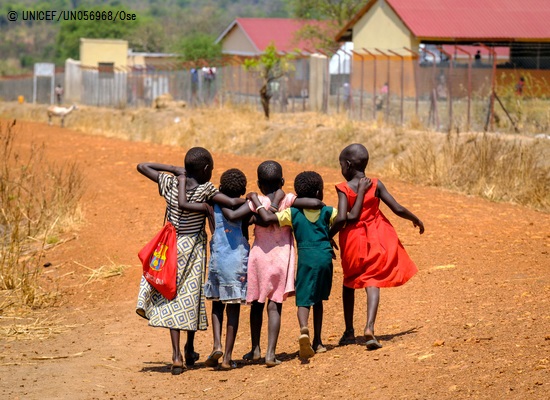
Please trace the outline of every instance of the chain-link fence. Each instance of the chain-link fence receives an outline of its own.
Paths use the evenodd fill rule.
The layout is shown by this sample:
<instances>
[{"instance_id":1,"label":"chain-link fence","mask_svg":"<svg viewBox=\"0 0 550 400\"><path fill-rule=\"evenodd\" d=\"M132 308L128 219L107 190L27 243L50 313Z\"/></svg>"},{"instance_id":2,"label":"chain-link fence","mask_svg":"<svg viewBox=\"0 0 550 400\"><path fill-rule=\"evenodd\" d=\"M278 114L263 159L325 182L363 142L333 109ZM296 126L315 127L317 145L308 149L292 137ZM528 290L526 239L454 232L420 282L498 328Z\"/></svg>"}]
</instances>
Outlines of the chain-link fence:
<instances>
[{"instance_id":1,"label":"chain-link fence","mask_svg":"<svg viewBox=\"0 0 550 400\"><path fill-rule=\"evenodd\" d=\"M347 113L352 119L381 121L413 128L427 128L441 131L492 130L516 131L523 130L531 123L531 131L544 130L550 127L547 98L550 93L550 69L542 69L550 66L550 51L507 48L504 59L499 59L498 51L487 48L482 59L474 51L457 46L440 47L437 54L427 48L414 51L409 49L393 50L365 50L345 52L351 65L349 72L340 70L340 59L337 71L330 71L329 60L337 54L317 51L295 57L290 62L292 66L285 76L270 83L267 89L271 99L271 112L283 112L319 111L329 113ZM263 84L258 71L245 70L242 59L233 58L214 68L205 61L196 66L170 65L161 67L103 70L96 68L83 68L77 62L67 63L64 74L56 74L55 83L65 83L65 102L108 107L136 107L151 106L158 96L168 93L176 100L183 100L191 107L215 104L247 104L261 109L260 90ZM28 102L33 98L33 76L19 79L0 79L0 99L11 101L23 95ZM51 102L49 78L37 78L37 103Z\"/></svg>"}]
</instances>

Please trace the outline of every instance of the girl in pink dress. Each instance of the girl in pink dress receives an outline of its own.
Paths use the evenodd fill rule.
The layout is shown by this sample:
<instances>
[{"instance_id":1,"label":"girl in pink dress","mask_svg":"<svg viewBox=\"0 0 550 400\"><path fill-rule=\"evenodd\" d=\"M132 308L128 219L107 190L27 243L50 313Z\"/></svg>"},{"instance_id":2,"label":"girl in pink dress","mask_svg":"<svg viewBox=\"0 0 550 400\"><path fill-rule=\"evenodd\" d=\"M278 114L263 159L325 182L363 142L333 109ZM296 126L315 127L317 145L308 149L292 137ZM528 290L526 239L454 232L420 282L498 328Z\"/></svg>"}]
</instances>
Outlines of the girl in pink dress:
<instances>
[{"instance_id":1,"label":"girl in pink dress","mask_svg":"<svg viewBox=\"0 0 550 400\"><path fill-rule=\"evenodd\" d=\"M263 226L256 224L254 230L255 239L249 254L247 276L248 285L246 301L251 304L250 319L252 349L242 357L249 361L258 361L261 357L260 341L264 307L267 300L268 326L268 341L265 362L269 368L278 365L282 362L276 358L275 351L281 324L282 302L289 296L294 295L295 259L294 238L290 227L280 227L275 224ZM261 207L274 211L283 210L293 205L296 199L294 194L285 194L282 190L284 183L282 167L278 162L269 160L260 164L257 169L258 185L263 195L258 196L261 204L257 209L251 201L242 206L227 217L231 219L239 219ZM318 208L322 207L322 202L315 199L299 199L300 207Z\"/></svg>"}]
</instances>

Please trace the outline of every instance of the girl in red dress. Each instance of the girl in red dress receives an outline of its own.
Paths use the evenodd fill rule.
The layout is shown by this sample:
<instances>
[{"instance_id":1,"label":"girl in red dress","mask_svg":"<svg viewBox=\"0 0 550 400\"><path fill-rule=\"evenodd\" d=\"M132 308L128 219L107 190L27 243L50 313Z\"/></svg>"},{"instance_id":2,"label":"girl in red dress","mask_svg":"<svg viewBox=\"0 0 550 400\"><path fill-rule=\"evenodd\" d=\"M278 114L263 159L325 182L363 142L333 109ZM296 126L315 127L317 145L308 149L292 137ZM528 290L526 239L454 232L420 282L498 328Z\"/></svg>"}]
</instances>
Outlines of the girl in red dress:
<instances>
[{"instance_id":1,"label":"girl in red dress","mask_svg":"<svg viewBox=\"0 0 550 400\"><path fill-rule=\"evenodd\" d=\"M410 220L415 227L419 227L420 234L424 233L424 225L414 214L397 202L378 179L369 179L364 174L369 158L368 150L361 144L353 144L346 147L341 153L339 159L342 175L347 181L336 185L338 197L338 215L331 231L332 235L342 228L339 237L344 278L342 295L346 329L339 343L341 345L355 343L353 320L355 289L367 288L367 322L364 332L367 349L372 350L382 347L374 335L374 326L379 303L380 287L391 287L403 285L417 272L417 268L404 249L392 225L379 209L380 199L398 216ZM359 207L352 208L356 202L362 203L361 212L355 212Z\"/></svg>"}]
</instances>

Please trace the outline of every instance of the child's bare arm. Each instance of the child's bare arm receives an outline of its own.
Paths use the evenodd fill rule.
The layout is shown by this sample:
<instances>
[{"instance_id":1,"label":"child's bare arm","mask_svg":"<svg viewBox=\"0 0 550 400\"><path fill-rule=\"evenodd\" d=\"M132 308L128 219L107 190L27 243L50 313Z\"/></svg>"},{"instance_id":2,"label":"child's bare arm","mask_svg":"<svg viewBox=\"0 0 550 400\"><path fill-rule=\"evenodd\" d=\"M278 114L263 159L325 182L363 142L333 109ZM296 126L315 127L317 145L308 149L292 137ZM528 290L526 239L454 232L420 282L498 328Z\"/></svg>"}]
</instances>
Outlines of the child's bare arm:
<instances>
[{"instance_id":1,"label":"child's bare arm","mask_svg":"<svg viewBox=\"0 0 550 400\"><path fill-rule=\"evenodd\" d=\"M331 239L345 224L347 219L347 212L348 204L346 195L342 191L337 190L338 198L338 212L333 224L330 229L330 234Z\"/></svg>"},{"instance_id":2,"label":"child's bare arm","mask_svg":"<svg viewBox=\"0 0 550 400\"><path fill-rule=\"evenodd\" d=\"M246 201L246 199L242 198L233 198L226 195L220 192L217 192L212 198L213 202L223 207L226 207L233 208L242 206Z\"/></svg>"},{"instance_id":3,"label":"child's bare arm","mask_svg":"<svg viewBox=\"0 0 550 400\"><path fill-rule=\"evenodd\" d=\"M256 212L261 218L264 222L269 223L278 223L278 219L276 215L272 212L268 211L262 204L259 199L256 193L252 192L247 195L247 198L254 204L256 208Z\"/></svg>"},{"instance_id":4,"label":"child's bare arm","mask_svg":"<svg viewBox=\"0 0 550 400\"><path fill-rule=\"evenodd\" d=\"M359 180L358 187L357 197L353 206L349 213L347 215L347 221L350 222L356 221L360 216L363 204L364 196L367 191L372 185L372 181L368 177L364 177Z\"/></svg>"},{"instance_id":5,"label":"child's bare arm","mask_svg":"<svg viewBox=\"0 0 550 400\"><path fill-rule=\"evenodd\" d=\"M410 220L413 223L414 227L419 227L419 232L420 234L424 233L424 226L421 220L406 208L399 204L387 190L380 180L378 182L377 191L376 195L397 215L402 218Z\"/></svg>"},{"instance_id":6,"label":"child's bare arm","mask_svg":"<svg viewBox=\"0 0 550 400\"><path fill-rule=\"evenodd\" d=\"M311 198L301 197L295 199L292 205L293 207L303 209L313 209L315 210L320 209L326 205L320 200L316 198Z\"/></svg>"},{"instance_id":7,"label":"child's bare arm","mask_svg":"<svg viewBox=\"0 0 550 400\"><path fill-rule=\"evenodd\" d=\"M222 212L225 218L226 218L231 221L235 221L240 220L246 217L251 215L252 213L248 204L247 205L246 203L241 205L241 206L234 210L232 208L224 207L222 208Z\"/></svg>"},{"instance_id":8,"label":"child's bare arm","mask_svg":"<svg viewBox=\"0 0 550 400\"><path fill-rule=\"evenodd\" d=\"M184 173L178 176L178 207L185 211L199 212L208 213L209 211L209 204L201 202L199 203L190 203L187 201L186 190L186 176Z\"/></svg>"},{"instance_id":9,"label":"child's bare arm","mask_svg":"<svg viewBox=\"0 0 550 400\"><path fill-rule=\"evenodd\" d=\"M168 172L177 176L178 176L184 173L184 168L171 165L156 163L152 163L147 162L143 163L139 163L136 170L151 180L158 183L159 172Z\"/></svg>"},{"instance_id":10,"label":"child's bare arm","mask_svg":"<svg viewBox=\"0 0 550 400\"><path fill-rule=\"evenodd\" d=\"M284 198L285 197L285 193L281 188L276 191L272 202L270 207L271 211L276 212L278 211L278 207L280 203ZM255 193L253 192L252 192L250 193Z\"/></svg>"}]
</instances>

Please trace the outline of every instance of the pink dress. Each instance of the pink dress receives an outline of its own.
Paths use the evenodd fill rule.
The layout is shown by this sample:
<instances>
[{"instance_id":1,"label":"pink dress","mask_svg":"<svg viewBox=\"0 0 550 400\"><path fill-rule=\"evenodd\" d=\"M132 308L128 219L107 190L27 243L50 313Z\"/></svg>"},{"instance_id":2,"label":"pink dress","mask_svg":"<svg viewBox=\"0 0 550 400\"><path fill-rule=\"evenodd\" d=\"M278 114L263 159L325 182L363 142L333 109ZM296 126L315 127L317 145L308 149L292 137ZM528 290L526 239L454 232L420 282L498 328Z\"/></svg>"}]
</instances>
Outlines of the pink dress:
<instances>
[{"instance_id":1,"label":"pink dress","mask_svg":"<svg viewBox=\"0 0 550 400\"><path fill-rule=\"evenodd\" d=\"M291 227L279 227L277 223L266 227L256 225L254 229L255 238L249 254L248 267L248 284L246 300L248 304L254 301L265 303L267 299L281 304L289 295L293 295L295 291L294 283L295 275L295 259L294 240ZM279 212L291 206L296 198L294 194L287 193L279 205ZM267 196L259 196L260 201L267 209L272 204ZM249 202L251 210L256 211L254 204Z\"/></svg>"}]
</instances>

